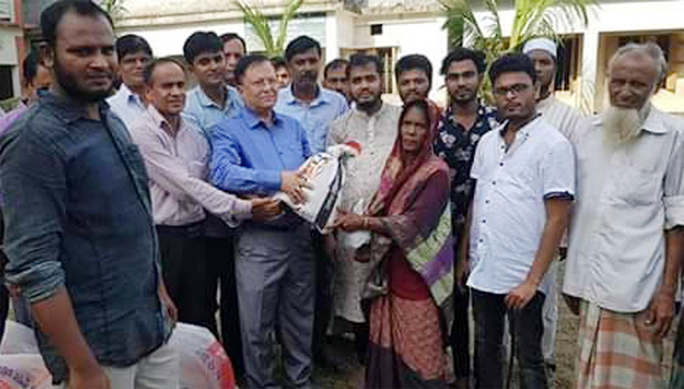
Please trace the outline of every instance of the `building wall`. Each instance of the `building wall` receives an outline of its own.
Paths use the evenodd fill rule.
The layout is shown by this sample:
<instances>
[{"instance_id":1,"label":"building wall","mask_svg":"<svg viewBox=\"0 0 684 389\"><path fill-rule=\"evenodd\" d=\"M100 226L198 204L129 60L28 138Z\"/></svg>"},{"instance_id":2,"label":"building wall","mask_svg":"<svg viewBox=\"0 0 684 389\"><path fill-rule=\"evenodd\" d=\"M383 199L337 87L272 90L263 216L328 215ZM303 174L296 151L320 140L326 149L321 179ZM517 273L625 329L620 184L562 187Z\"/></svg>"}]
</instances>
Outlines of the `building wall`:
<instances>
[{"instance_id":1,"label":"building wall","mask_svg":"<svg viewBox=\"0 0 684 389\"><path fill-rule=\"evenodd\" d=\"M423 14L414 16L410 15L371 15L357 17L354 27L354 39L352 49L393 47L397 48L397 59L405 55L418 53L427 56L433 64L433 82L432 97L437 100L443 100L443 94L438 90L443 83L443 78L439 74L439 69L441 62L447 53L447 36L446 31L442 30L443 19L436 15ZM382 35L371 35L371 25L382 24Z\"/></svg>"}]
</instances>

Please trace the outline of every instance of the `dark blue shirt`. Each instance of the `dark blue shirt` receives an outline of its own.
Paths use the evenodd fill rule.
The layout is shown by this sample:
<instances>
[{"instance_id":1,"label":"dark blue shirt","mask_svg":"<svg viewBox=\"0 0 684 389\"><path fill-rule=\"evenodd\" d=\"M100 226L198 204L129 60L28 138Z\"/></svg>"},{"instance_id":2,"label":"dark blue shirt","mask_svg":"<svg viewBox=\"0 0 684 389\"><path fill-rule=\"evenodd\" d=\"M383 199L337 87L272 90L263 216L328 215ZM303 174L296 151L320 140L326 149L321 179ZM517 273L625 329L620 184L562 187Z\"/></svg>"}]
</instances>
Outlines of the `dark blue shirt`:
<instances>
[{"instance_id":1,"label":"dark blue shirt","mask_svg":"<svg viewBox=\"0 0 684 389\"><path fill-rule=\"evenodd\" d=\"M101 120L88 119L84 107L68 99L47 95L18 119L0 140L0 178L6 226L5 249L8 257L7 282L20 287L25 298L33 303L49 298L63 285L68 291L80 329L96 358L102 365L123 367L131 365L160 346L170 334L170 326L158 296L159 272L157 239L154 227L143 161L120 119L114 115L104 103L100 106ZM65 381L67 373L65 362L39 331L38 340L44 359L56 382Z\"/></svg>"}]
</instances>

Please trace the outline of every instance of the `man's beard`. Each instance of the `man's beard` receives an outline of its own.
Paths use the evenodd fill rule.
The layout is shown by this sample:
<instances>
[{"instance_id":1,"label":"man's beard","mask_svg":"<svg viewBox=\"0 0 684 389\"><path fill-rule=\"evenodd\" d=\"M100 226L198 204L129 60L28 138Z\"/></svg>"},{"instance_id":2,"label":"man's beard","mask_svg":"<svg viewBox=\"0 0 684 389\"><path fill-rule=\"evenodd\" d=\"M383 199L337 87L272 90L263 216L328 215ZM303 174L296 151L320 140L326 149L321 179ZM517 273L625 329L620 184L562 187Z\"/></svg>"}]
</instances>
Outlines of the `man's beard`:
<instances>
[{"instance_id":1,"label":"man's beard","mask_svg":"<svg viewBox=\"0 0 684 389\"><path fill-rule=\"evenodd\" d=\"M113 88L113 81L107 90L95 91L90 91L82 89L78 84L75 75L66 71L55 57L53 68L55 73L56 81L69 96L78 101L82 101L92 103L104 100L105 98L109 97Z\"/></svg>"},{"instance_id":2,"label":"man's beard","mask_svg":"<svg viewBox=\"0 0 684 389\"><path fill-rule=\"evenodd\" d=\"M381 96L373 96L375 97L371 100L363 101L364 102L356 101L357 106L360 110L365 111L374 108L381 102Z\"/></svg>"},{"instance_id":3,"label":"man's beard","mask_svg":"<svg viewBox=\"0 0 684 389\"><path fill-rule=\"evenodd\" d=\"M611 105L606 109L602 115L602 123L604 135L604 139L610 144L617 145L628 143L636 139L640 132L646 115L647 110L641 110L615 107Z\"/></svg>"}]
</instances>

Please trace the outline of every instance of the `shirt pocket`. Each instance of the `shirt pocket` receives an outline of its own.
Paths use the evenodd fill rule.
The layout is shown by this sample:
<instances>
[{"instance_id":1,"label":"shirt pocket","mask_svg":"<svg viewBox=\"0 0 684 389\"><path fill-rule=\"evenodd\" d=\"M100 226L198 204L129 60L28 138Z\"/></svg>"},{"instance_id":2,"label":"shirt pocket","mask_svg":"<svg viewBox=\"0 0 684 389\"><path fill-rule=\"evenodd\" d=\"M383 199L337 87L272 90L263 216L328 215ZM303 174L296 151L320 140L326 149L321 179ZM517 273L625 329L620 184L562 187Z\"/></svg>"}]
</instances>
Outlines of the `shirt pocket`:
<instances>
[{"instance_id":1,"label":"shirt pocket","mask_svg":"<svg viewBox=\"0 0 684 389\"><path fill-rule=\"evenodd\" d=\"M638 206L651 205L657 203L660 199L662 178L658 173L644 170L630 166L624 167L616 167L614 173L614 178L613 197L623 203L633 206Z\"/></svg>"}]
</instances>

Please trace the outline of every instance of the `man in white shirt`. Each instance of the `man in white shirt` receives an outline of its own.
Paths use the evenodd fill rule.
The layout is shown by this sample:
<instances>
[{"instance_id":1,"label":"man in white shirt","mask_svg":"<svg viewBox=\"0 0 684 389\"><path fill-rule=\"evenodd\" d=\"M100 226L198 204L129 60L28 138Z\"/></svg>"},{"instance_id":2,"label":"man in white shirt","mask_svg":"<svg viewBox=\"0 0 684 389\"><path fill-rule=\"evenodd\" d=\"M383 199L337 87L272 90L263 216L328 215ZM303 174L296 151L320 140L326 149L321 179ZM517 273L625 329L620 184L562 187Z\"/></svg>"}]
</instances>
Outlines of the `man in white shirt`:
<instances>
[{"instance_id":1,"label":"man in white shirt","mask_svg":"<svg viewBox=\"0 0 684 389\"><path fill-rule=\"evenodd\" d=\"M152 50L148 43L144 38L132 34L128 34L117 39L116 44L116 48L119 65L118 69L120 78L122 83L117 93L107 99L112 111L118 115L123 121L127 128L145 112L146 106L144 99L145 85L142 74L145 66L153 57Z\"/></svg>"},{"instance_id":2,"label":"man in white shirt","mask_svg":"<svg viewBox=\"0 0 684 389\"><path fill-rule=\"evenodd\" d=\"M243 220L252 218L261 219L274 216L280 211L276 202L264 199L243 200L217 189L206 182L209 145L201 131L190 121L181 116L185 101L185 90L186 76L181 64L171 59L158 59L150 63L144 70L144 79L147 86L146 96L149 106L143 116L133 123L129 130L143 156L149 177L154 220L158 233L164 281L170 296L176 304L180 321L209 327L206 299L205 239L203 235L203 222L205 218L205 209L218 216L230 225L235 226Z\"/></svg>"},{"instance_id":3,"label":"man in white shirt","mask_svg":"<svg viewBox=\"0 0 684 389\"><path fill-rule=\"evenodd\" d=\"M557 71L557 44L549 38L534 38L525 43L522 52L533 61L540 85L540 89L537 99L536 109L543 119L567 137L574 132L576 128L586 120L580 111L556 99L554 95L554 83ZM544 328L544 333L542 341L542 349L545 361L551 370L555 370L555 348L558 319L557 290L557 262L554 262L548 271L551 275L549 292L546 297L543 310ZM566 249L567 243L564 238L560 246Z\"/></svg>"},{"instance_id":4,"label":"man in white shirt","mask_svg":"<svg viewBox=\"0 0 684 389\"><path fill-rule=\"evenodd\" d=\"M684 224L684 122L653 107L650 100L666 74L667 65L660 47L650 43L645 45L629 44L618 49L609 63L608 86L610 105L598 118L573 135L578 163L578 201L574 209L570 233L564 288L570 308L580 315L579 349L577 365L577 388L614 387L665 388L662 365L663 338L668 333L674 313L674 297L680 272L684 242L682 231Z\"/></svg>"},{"instance_id":5,"label":"man in white shirt","mask_svg":"<svg viewBox=\"0 0 684 389\"><path fill-rule=\"evenodd\" d=\"M471 289L476 332L475 341L475 376L477 388L502 388L502 342L505 318L508 319L513 346L520 366L520 388L547 388L548 384L541 348L541 340L543 331L542 308L548 289L547 270L553 261L567 223L568 214L574 193L575 168L572 146L562 134L540 118L535 109L536 75L532 61L526 55L510 54L502 57L493 64L489 72L498 112L505 121L502 126L483 135L478 146L470 176L477 181L469 221L471 271L467 284Z\"/></svg>"}]
</instances>

